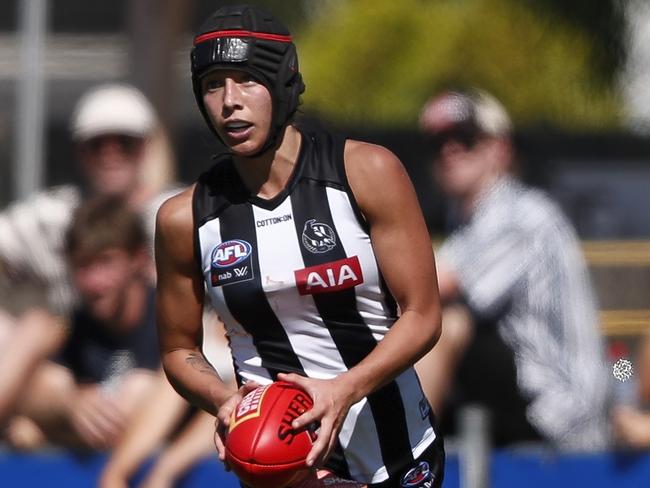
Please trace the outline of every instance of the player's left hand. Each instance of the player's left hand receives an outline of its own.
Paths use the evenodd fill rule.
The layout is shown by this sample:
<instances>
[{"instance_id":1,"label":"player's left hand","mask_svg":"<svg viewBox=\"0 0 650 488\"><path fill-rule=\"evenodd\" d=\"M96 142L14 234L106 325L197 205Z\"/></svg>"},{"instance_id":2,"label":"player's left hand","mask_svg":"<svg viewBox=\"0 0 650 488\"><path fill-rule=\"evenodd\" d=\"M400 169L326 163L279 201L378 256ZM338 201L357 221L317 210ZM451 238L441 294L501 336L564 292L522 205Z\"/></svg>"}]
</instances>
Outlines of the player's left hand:
<instances>
[{"instance_id":1,"label":"player's left hand","mask_svg":"<svg viewBox=\"0 0 650 488\"><path fill-rule=\"evenodd\" d=\"M320 424L317 438L306 460L308 466L317 467L322 466L332 451L337 441L337 437L347 413L354 402L355 392L351 386L337 378L325 380L321 379L309 378L292 373L288 374L281 373L277 375L279 380L295 384L304 390L313 398L314 406L292 422L292 427L297 430L309 428L312 423Z\"/></svg>"}]
</instances>

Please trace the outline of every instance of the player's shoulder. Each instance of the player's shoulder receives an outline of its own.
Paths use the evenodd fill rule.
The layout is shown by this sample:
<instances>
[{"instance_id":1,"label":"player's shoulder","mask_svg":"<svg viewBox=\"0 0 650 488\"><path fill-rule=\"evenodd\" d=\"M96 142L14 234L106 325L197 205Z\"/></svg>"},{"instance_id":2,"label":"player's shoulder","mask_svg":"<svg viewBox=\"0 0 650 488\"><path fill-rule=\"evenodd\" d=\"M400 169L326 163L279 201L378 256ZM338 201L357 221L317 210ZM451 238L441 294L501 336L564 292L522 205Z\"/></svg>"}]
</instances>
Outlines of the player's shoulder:
<instances>
[{"instance_id":1,"label":"player's shoulder","mask_svg":"<svg viewBox=\"0 0 650 488\"><path fill-rule=\"evenodd\" d=\"M395 154L387 148L383 146L363 141L352 139L347 139L344 152L346 160L357 161L370 165L384 165L399 164L399 160Z\"/></svg>"},{"instance_id":2,"label":"player's shoulder","mask_svg":"<svg viewBox=\"0 0 650 488\"><path fill-rule=\"evenodd\" d=\"M163 232L176 232L189 229L191 230L193 225L192 210L192 198L195 185L191 185L168 198L161 204L157 212L156 227Z\"/></svg>"},{"instance_id":3,"label":"player's shoulder","mask_svg":"<svg viewBox=\"0 0 650 488\"><path fill-rule=\"evenodd\" d=\"M346 171L351 178L359 178L371 181L378 179L382 180L393 175L402 174L404 170L402 163L394 153L387 148L383 146L353 139L348 139L345 144L344 155Z\"/></svg>"},{"instance_id":4,"label":"player's shoulder","mask_svg":"<svg viewBox=\"0 0 650 488\"><path fill-rule=\"evenodd\" d=\"M409 195L414 194L411 181L401 162L394 153L382 146L361 141L348 140L345 149L345 169L348 182L355 200L368 221L385 214L387 201L395 208L411 208L411 199Z\"/></svg>"}]
</instances>

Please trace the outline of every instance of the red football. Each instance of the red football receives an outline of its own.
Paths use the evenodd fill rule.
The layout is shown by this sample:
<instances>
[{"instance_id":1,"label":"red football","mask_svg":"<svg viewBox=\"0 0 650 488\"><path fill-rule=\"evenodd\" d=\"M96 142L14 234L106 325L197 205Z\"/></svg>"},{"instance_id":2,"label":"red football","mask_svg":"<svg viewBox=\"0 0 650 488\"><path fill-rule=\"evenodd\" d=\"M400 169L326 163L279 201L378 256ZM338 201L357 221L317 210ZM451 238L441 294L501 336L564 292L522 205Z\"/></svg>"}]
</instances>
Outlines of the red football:
<instances>
[{"instance_id":1,"label":"red football","mask_svg":"<svg viewBox=\"0 0 650 488\"><path fill-rule=\"evenodd\" d=\"M291 426L292 421L313 406L313 401L306 392L294 385L284 382L276 382L256 388L244 397L233 413L225 442L226 460L234 472L243 483L253 488L282 488L301 479L309 471L304 460L311 449L315 434L307 430L295 431Z\"/></svg>"}]
</instances>

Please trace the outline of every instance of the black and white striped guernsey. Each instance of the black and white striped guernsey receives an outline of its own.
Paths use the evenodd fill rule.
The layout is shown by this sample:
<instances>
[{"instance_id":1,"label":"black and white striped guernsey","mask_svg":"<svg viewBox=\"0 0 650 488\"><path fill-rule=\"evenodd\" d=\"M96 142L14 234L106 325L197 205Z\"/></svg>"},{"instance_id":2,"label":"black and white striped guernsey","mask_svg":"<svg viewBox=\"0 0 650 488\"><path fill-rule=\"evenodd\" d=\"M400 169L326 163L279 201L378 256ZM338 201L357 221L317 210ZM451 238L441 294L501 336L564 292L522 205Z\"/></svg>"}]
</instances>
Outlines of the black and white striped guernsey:
<instances>
[{"instance_id":1,"label":"black and white striped guernsey","mask_svg":"<svg viewBox=\"0 0 650 488\"><path fill-rule=\"evenodd\" d=\"M379 272L366 225L348 184L343 163L344 139L322 131L307 132L301 129L302 139L298 160L285 189L273 199L266 200L249 194L239 177L231 159L225 158L200 177L196 185L193 202L197 254L210 298L226 327L238 382L252 379L267 384L279 372L294 372L316 378L331 378L354 366L371 352L397 318L397 307ZM410 368L384 387L351 407L339 436L339 445L327 466L341 476L365 483L377 483L395 475L423 452L435 439L431 412L414 370Z\"/></svg>"}]
</instances>

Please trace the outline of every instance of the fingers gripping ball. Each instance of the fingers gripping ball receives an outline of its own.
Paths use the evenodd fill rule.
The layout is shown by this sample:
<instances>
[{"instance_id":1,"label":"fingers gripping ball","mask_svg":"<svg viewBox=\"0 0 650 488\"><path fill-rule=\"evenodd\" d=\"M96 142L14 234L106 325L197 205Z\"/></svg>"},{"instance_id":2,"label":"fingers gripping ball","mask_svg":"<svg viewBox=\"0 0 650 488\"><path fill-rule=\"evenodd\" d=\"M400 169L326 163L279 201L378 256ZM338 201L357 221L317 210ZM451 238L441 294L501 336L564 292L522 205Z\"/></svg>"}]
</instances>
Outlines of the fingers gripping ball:
<instances>
[{"instance_id":1,"label":"fingers gripping ball","mask_svg":"<svg viewBox=\"0 0 650 488\"><path fill-rule=\"evenodd\" d=\"M315 439L315 433L308 430L295 431L291 426L291 422L313 406L313 401L307 393L294 385L284 382L276 382L255 389L244 397L233 413L225 443L226 460L234 472L243 483L253 488L283 488L302 479L309 472L305 461Z\"/></svg>"}]
</instances>

